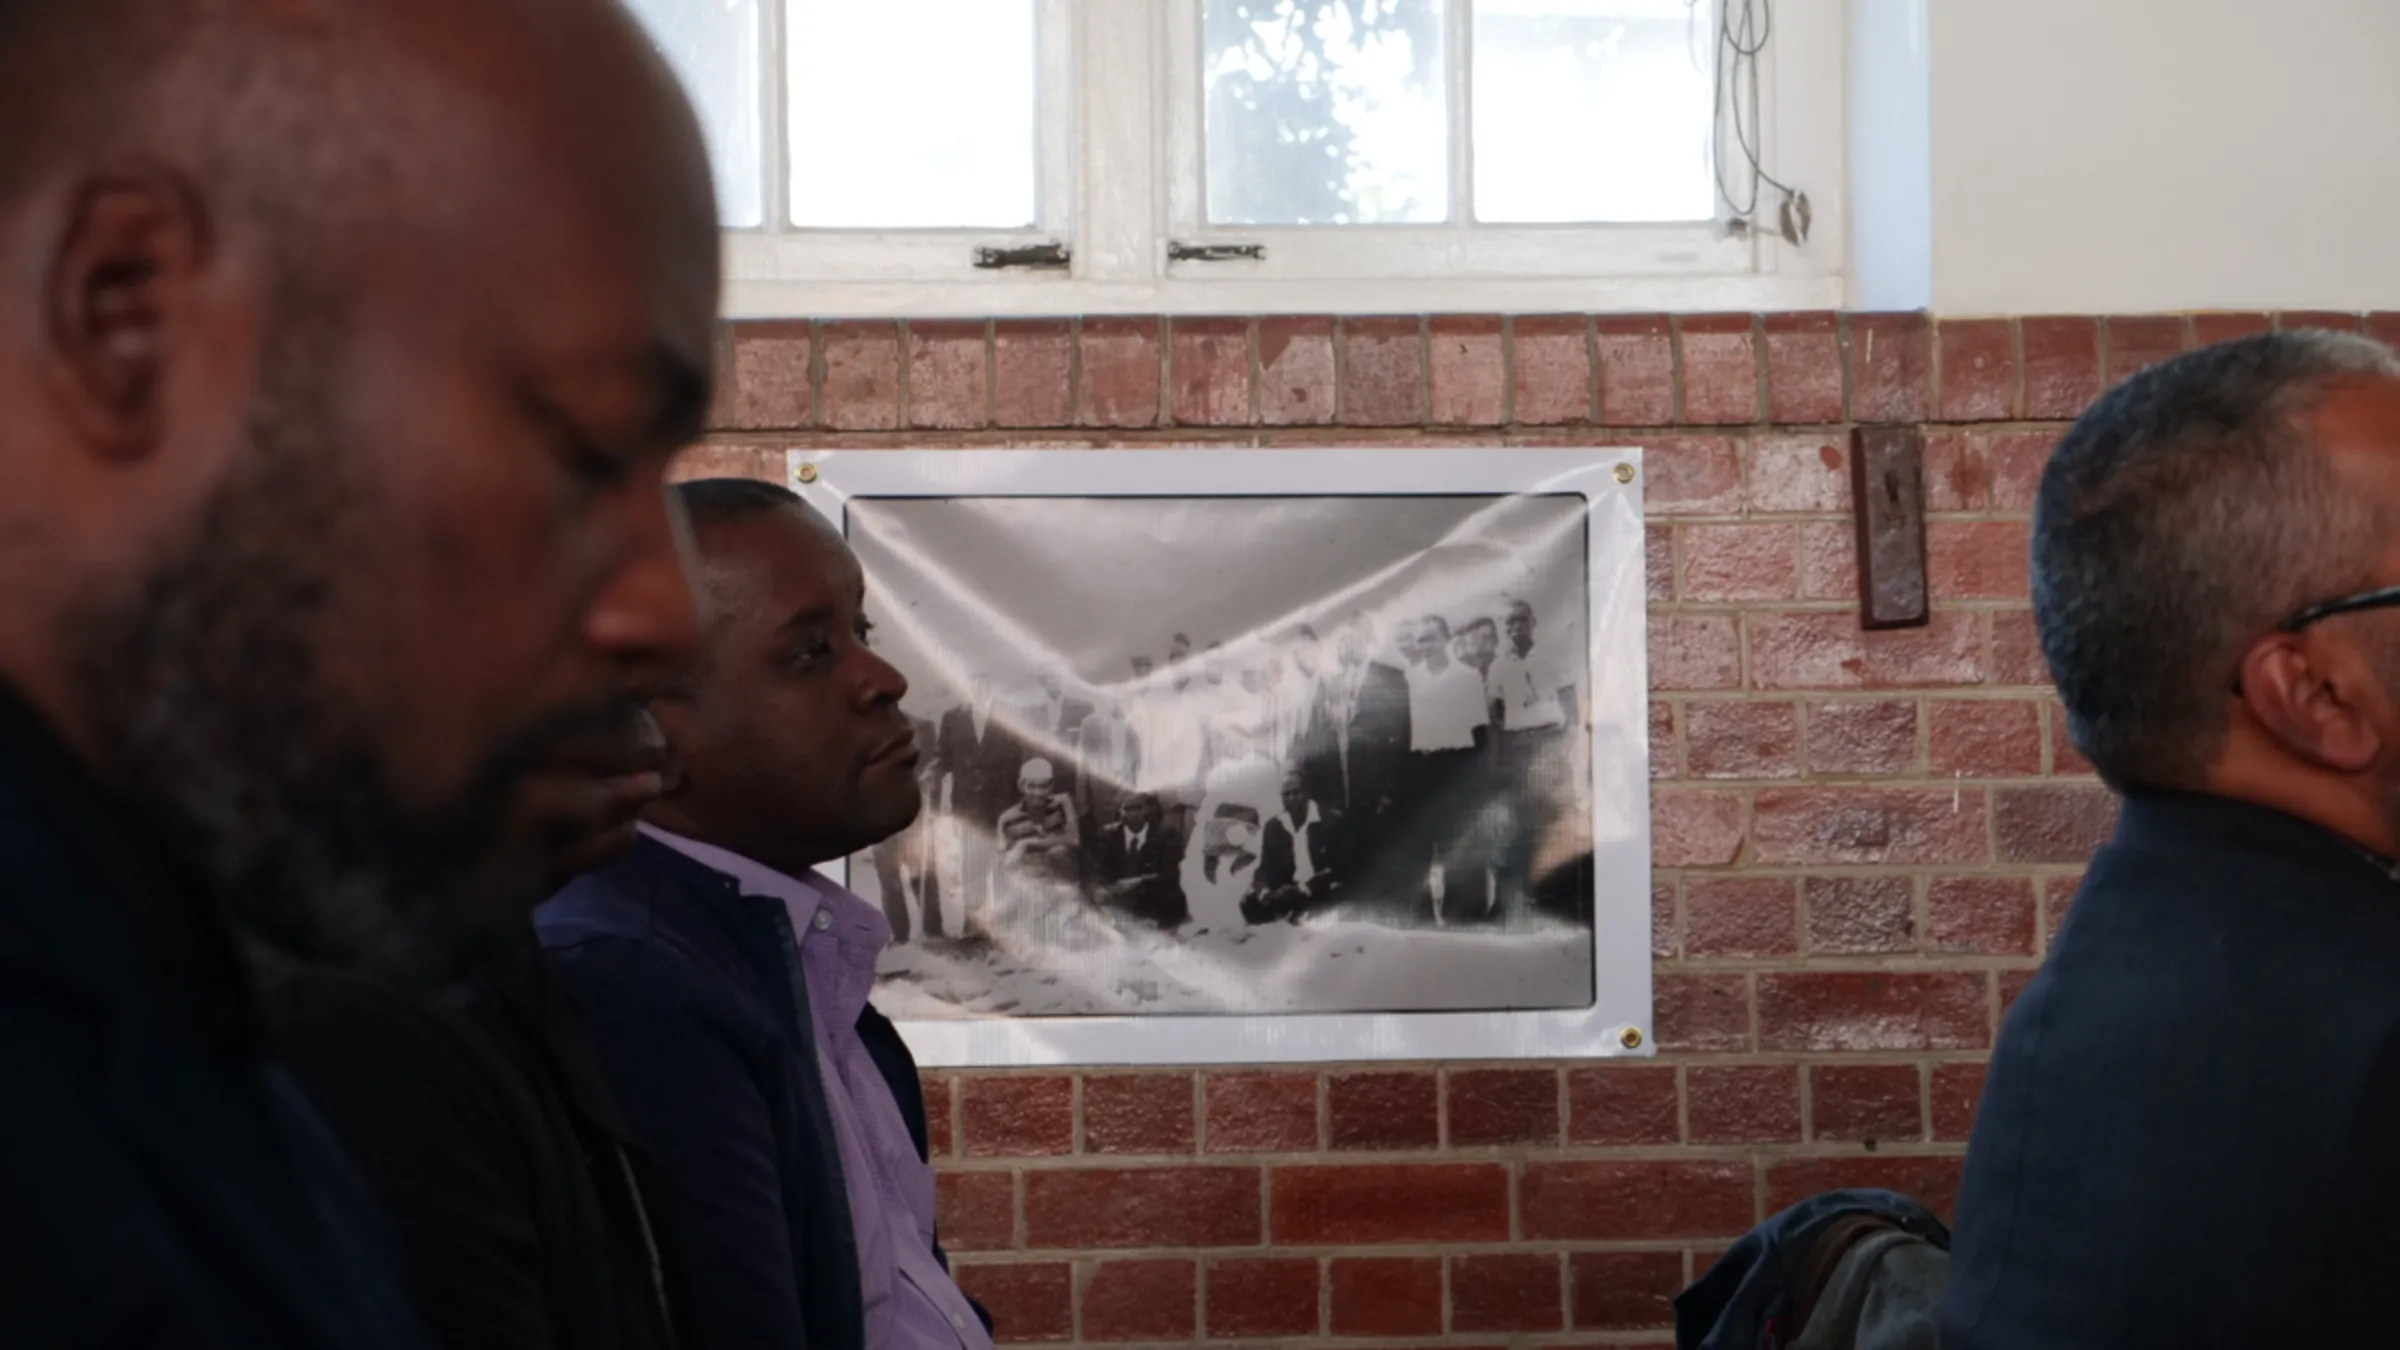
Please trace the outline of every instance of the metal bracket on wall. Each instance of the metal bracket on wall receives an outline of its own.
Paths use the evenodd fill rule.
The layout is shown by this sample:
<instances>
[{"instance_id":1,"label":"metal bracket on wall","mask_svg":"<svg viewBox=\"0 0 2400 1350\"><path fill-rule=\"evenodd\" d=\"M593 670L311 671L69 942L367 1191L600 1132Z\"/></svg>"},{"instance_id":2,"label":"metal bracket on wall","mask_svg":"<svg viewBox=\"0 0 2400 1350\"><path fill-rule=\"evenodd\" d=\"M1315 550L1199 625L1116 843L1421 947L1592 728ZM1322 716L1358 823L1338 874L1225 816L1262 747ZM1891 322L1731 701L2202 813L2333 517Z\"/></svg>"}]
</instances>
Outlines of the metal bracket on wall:
<instances>
[{"instance_id":1,"label":"metal bracket on wall","mask_svg":"<svg viewBox=\"0 0 2400 1350\"><path fill-rule=\"evenodd\" d=\"M1872 630L1926 625L1930 620L1926 557L1923 432L1915 426L1854 427L1851 437L1850 462L1862 628Z\"/></svg>"}]
</instances>

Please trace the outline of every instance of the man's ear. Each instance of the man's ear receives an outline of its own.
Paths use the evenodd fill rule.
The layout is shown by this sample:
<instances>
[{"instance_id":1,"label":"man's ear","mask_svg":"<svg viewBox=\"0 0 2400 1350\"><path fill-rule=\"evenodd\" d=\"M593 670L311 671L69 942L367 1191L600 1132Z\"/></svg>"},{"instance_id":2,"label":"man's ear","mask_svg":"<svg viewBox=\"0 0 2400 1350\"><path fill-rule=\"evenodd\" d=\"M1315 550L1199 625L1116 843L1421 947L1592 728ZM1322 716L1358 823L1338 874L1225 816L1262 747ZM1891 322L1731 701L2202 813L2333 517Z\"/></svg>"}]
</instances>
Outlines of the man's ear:
<instances>
[{"instance_id":1,"label":"man's ear","mask_svg":"<svg viewBox=\"0 0 2400 1350\"><path fill-rule=\"evenodd\" d=\"M80 185L68 205L43 285L51 387L66 418L96 452L120 461L139 458L155 448L164 424L162 401L167 366L187 342L191 292L210 255L210 229L198 194L183 174L160 165L132 163Z\"/></svg>"},{"instance_id":2,"label":"man's ear","mask_svg":"<svg viewBox=\"0 0 2400 1350\"><path fill-rule=\"evenodd\" d=\"M2294 755L2329 770L2353 774L2371 767L2383 752L2383 737L2358 697L2365 670L2349 671L2357 663L2302 634L2278 634L2259 640L2243 657L2237 696L2265 731Z\"/></svg>"}]
</instances>

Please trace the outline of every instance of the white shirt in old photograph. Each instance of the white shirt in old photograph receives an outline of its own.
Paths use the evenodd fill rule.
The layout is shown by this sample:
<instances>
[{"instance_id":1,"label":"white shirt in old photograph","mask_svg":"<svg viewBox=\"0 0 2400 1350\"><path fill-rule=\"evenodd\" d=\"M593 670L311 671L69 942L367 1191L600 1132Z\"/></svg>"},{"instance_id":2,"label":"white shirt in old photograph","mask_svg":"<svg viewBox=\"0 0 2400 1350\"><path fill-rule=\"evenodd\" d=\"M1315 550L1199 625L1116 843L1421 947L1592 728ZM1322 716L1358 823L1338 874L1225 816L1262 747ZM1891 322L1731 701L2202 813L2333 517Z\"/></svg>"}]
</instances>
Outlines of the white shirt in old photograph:
<instances>
[{"instance_id":1,"label":"white shirt in old photograph","mask_svg":"<svg viewBox=\"0 0 2400 1350\"><path fill-rule=\"evenodd\" d=\"M1317 874L1308 827L1318 822L1315 804L1312 800L1305 807L1299 818L1295 819L1288 810L1279 816L1292 839L1294 872L1293 883L1303 887L1309 886Z\"/></svg>"},{"instance_id":2,"label":"white shirt in old photograph","mask_svg":"<svg viewBox=\"0 0 2400 1350\"><path fill-rule=\"evenodd\" d=\"M1178 797L1198 790L1205 752L1204 713L1195 692L1201 687L1196 681L1181 688L1166 682L1143 691L1135 708L1135 737L1141 751L1135 780L1138 790Z\"/></svg>"},{"instance_id":3,"label":"white shirt in old photograph","mask_svg":"<svg viewBox=\"0 0 2400 1350\"><path fill-rule=\"evenodd\" d=\"M1288 765L1294 762L1294 753L1304 735L1320 695L1315 677L1296 674L1286 675L1271 691L1272 700L1271 731L1266 747L1269 754Z\"/></svg>"},{"instance_id":4,"label":"white shirt in old photograph","mask_svg":"<svg viewBox=\"0 0 2400 1350\"><path fill-rule=\"evenodd\" d=\"M1506 647L1494 662L1491 673L1492 694L1503 706L1503 727L1514 732L1563 726L1567 715L1559 697L1559 690L1575 687L1576 681L1565 663L1555 656L1552 648L1537 643L1522 655Z\"/></svg>"},{"instance_id":5,"label":"white shirt in old photograph","mask_svg":"<svg viewBox=\"0 0 2400 1350\"><path fill-rule=\"evenodd\" d=\"M1024 714L1029 728L1055 740L1069 729L1062 726L1065 708L1064 693L1057 697L1051 697L1045 692L1037 690L1024 704Z\"/></svg>"},{"instance_id":6,"label":"white shirt in old photograph","mask_svg":"<svg viewBox=\"0 0 2400 1350\"><path fill-rule=\"evenodd\" d=\"M1237 735L1227 738L1220 755L1208 771L1201 819L1206 820L1213 804L1240 806L1248 811L1260 822L1279 812L1282 765L1260 753L1247 739Z\"/></svg>"},{"instance_id":7,"label":"white shirt in old photograph","mask_svg":"<svg viewBox=\"0 0 2400 1350\"><path fill-rule=\"evenodd\" d=\"M1427 664L1410 668L1406 673L1410 695L1411 751L1428 752L1474 748L1474 731L1489 724L1482 680L1471 667L1452 660L1437 671Z\"/></svg>"},{"instance_id":8,"label":"white shirt in old photograph","mask_svg":"<svg viewBox=\"0 0 2400 1350\"><path fill-rule=\"evenodd\" d=\"M1078 730L1079 755L1084 770L1113 786L1129 789L1134 779L1136 764L1136 732L1131 722L1121 711L1112 707L1092 712Z\"/></svg>"}]
</instances>

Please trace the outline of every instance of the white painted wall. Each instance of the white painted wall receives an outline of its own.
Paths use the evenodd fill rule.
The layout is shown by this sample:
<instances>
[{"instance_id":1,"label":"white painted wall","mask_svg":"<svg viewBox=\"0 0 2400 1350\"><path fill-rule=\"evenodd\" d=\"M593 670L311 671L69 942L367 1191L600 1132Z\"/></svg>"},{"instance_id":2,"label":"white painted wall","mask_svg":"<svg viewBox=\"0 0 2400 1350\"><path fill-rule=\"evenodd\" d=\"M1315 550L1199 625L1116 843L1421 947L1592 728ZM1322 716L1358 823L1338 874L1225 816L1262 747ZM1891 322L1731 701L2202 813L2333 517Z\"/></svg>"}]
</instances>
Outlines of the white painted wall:
<instances>
[{"instance_id":1,"label":"white painted wall","mask_svg":"<svg viewBox=\"0 0 2400 1350\"><path fill-rule=\"evenodd\" d=\"M1849 240L1850 305L1859 310L1916 310L1931 304L1933 211L1930 133L1930 26L1926 0L1852 0L1848 58L1850 100L1849 141L1851 229Z\"/></svg>"},{"instance_id":2,"label":"white painted wall","mask_svg":"<svg viewBox=\"0 0 2400 1350\"><path fill-rule=\"evenodd\" d=\"M1931 21L1931 307L1942 313L2130 312L2211 308L2400 308L2400 0L1927 0ZM1869 23L1891 0L1854 0L1853 25ZM1869 236L1861 200L1857 241Z\"/></svg>"}]
</instances>

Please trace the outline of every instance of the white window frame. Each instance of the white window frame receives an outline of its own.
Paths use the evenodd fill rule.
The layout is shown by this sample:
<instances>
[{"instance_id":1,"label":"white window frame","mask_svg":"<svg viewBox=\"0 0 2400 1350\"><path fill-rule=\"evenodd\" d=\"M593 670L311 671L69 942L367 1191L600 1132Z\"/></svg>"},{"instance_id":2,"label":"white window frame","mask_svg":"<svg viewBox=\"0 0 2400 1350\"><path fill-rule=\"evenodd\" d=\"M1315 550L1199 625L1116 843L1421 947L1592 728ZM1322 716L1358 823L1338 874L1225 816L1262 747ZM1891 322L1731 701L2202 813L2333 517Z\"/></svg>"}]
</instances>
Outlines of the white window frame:
<instances>
[{"instance_id":1,"label":"white window frame","mask_svg":"<svg viewBox=\"0 0 2400 1350\"><path fill-rule=\"evenodd\" d=\"M729 300L751 282L800 285L966 284L978 279L973 259L978 248L1011 249L1066 239L1073 233L1078 182L1075 171L1076 78L1072 32L1078 0L1026 0L1036 13L1036 221L1029 227L884 230L871 231L801 227L790 223L794 191L789 111L791 93L783 0L757 0L762 7L762 58L767 65L768 127L762 138L767 178L765 226L724 232L724 264ZM831 122L823 134L841 135L841 123Z\"/></svg>"},{"instance_id":2,"label":"white window frame","mask_svg":"<svg viewBox=\"0 0 2400 1350\"><path fill-rule=\"evenodd\" d=\"M1815 218L1809 241L1795 248L1767 230L1736 236L1714 222L1669 225L1218 227L1201 226L1199 0L1038 0L1040 216L1030 230L825 231L791 228L781 4L762 0L771 66L768 227L726 233L724 304L728 317L982 317L987 315L1344 313L1832 308L1843 302L1846 7L1823 0L1781 0L1760 72L1765 164L1774 175L1809 191ZM976 249L1065 244L1070 266L1041 270L975 268ZM1168 243L1263 243L1260 261L1167 262ZM1468 59L1465 7L1448 6L1453 93ZM1455 129L1451 157L1454 182L1472 168ZM1771 189L1760 214L1773 221Z\"/></svg>"}]
</instances>

